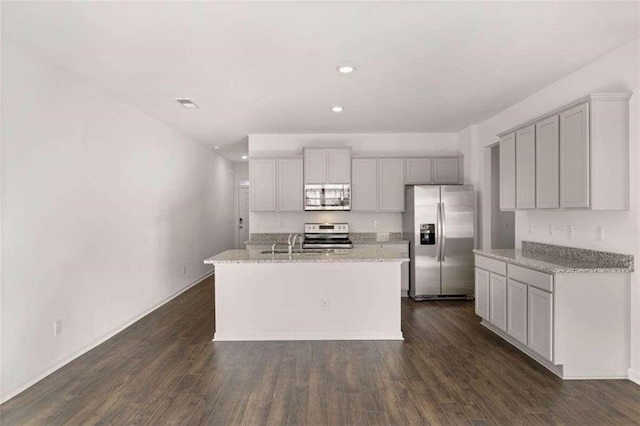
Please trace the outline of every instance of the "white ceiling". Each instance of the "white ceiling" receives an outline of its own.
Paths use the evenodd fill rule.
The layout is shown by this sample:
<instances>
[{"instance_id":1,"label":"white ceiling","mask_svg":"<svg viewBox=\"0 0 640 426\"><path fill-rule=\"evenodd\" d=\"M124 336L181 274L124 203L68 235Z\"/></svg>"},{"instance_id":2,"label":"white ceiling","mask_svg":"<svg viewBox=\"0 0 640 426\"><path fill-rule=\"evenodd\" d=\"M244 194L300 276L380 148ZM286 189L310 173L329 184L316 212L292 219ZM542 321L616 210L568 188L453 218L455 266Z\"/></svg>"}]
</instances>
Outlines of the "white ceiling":
<instances>
[{"instance_id":1,"label":"white ceiling","mask_svg":"<svg viewBox=\"0 0 640 426\"><path fill-rule=\"evenodd\" d=\"M295 2L129 2L107 3L83 2L3 2L3 37L28 46L208 147L219 145L222 154L235 161L246 149L246 135L254 133L314 133L451 132L479 122L638 36L638 2L608 3L563 2L511 3ZM179 97L190 97L201 109L185 110L173 100ZM356 73L340 76L335 67L345 62L357 65ZM331 105L344 105L342 114L331 113Z\"/></svg>"}]
</instances>

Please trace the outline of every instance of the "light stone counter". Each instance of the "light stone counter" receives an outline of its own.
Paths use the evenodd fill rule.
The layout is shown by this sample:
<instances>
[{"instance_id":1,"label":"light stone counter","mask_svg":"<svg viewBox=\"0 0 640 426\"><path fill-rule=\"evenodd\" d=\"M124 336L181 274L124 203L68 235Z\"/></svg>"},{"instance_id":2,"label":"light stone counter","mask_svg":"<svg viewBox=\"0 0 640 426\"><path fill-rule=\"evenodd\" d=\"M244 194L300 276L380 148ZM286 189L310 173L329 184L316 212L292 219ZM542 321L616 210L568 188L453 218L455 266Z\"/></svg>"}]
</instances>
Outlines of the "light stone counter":
<instances>
[{"instance_id":1,"label":"light stone counter","mask_svg":"<svg viewBox=\"0 0 640 426\"><path fill-rule=\"evenodd\" d=\"M279 254L263 253L259 250L229 250L205 260L204 264L243 263L351 263L374 262L409 262L409 258L401 256L397 252L383 248L369 248L363 247L344 250L337 250L332 253L295 253L291 255L285 254Z\"/></svg>"},{"instance_id":2,"label":"light stone counter","mask_svg":"<svg viewBox=\"0 0 640 426\"><path fill-rule=\"evenodd\" d=\"M512 264L551 273L617 273L634 272L634 257L630 255L561 246L523 241L523 249L490 249L474 250L475 254L506 262Z\"/></svg>"}]
</instances>

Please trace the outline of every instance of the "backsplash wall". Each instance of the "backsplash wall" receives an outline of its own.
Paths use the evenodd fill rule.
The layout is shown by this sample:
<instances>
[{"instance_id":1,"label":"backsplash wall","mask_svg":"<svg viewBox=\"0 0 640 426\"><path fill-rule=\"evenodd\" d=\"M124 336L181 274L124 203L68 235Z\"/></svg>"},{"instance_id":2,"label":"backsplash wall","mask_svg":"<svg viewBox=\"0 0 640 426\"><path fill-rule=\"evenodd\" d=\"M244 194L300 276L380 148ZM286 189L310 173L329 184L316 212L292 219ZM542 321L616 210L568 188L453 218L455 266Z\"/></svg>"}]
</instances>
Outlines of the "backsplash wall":
<instances>
[{"instance_id":1,"label":"backsplash wall","mask_svg":"<svg viewBox=\"0 0 640 426\"><path fill-rule=\"evenodd\" d=\"M305 223L324 222L345 222L350 224L350 232L402 232L402 213L381 213L345 212L319 211L321 212L253 212L250 216L250 233L292 232L303 233ZM374 221L378 221L377 227Z\"/></svg>"}]
</instances>

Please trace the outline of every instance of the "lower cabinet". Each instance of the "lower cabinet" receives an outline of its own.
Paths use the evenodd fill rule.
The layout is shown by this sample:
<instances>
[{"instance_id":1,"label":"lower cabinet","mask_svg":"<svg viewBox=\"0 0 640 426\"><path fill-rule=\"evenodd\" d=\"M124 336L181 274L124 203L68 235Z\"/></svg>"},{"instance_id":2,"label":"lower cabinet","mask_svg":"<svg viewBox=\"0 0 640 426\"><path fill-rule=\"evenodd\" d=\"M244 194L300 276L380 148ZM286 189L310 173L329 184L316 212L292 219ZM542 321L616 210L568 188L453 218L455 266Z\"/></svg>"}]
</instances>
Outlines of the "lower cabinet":
<instances>
[{"instance_id":1,"label":"lower cabinet","mask_svg":"<svg viewBox=\"0 0 640 426\"><path fill-rule=\"evenodd\" d=\"M486 320L489 320L489 272L483 269L475 267L475 313L479 316Z\"/></svg>"},{"instance_id":2,"label":"lower cabinet","mask_svg":"<svg viewBox=\"0 0 640 426\"><path fill-rule=\"evenodd\" d=\"M527 285L511 279L508 279L507 286L507 333L522 343L527 345Z\"/></svg>"},{"instance_id":3,"label":"lower cabinet","mask_svg":"<svg viewBox=\"0 0 640 426\"><path fill-rule=\"evenodd\" d=\"M585 379L628 378L628 352L630 348L628 328L629 319L628 302L630 274L614 272L590 273L557 272L553 274L491 257L475 255L475 311L485 326L559 376L566 379Z\"/></svg>"},{"instance_id":4,"label":"lower cabinet","mask_svg":"<svg viewBox=\"0 0 640 426\"><path fill-rule=\"evenodd\" d=\"M551 361L553 358L553 349L552 345L553 339L553 294L528 285L528 335L527 346L546 359Z\"/></svg>"},{"instance_id":5,"label":"lower cabinet","mask_svg":"<svg viewBox=\"0 0 640 426\"><path fill-rule=\"evenodd\" d=\"M507 327L507 290L506 277L491 272L490 275L490 283L489 296L490 302L490 316L489 321L497 327L506 331Z\"/></svg>"}]
</instances>

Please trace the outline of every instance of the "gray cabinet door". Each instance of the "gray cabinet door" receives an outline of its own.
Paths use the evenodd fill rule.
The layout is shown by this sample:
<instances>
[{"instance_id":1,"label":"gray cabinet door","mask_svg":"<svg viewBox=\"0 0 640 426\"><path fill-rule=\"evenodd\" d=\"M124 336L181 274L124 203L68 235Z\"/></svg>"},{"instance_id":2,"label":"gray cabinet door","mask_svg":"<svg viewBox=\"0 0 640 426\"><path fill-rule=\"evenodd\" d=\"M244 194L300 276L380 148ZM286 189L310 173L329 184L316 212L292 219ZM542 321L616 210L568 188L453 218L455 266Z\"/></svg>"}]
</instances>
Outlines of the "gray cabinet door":
<instances>
[{"instance_id":1,"label":"gray cabinet door","mask_svg":"<svg viewBox=\"0 0 640 426\"><path fill-rule=\"evenodd\" d=\"M405 163L406 165L406 184L430 184L432 181L432 158L407 158Z\"/></svg>"},{"instance_id":2,"label":"gray cabinet door","mask_svg":"<svg viewBox=\"0 0 640 426\"><path fill-rule=\"evenodd\" d=\"M535 165L536 151L535 128L534 124L516 131L516 209L533 209L536 207L535 198L535 189L536 181L535 174L536 170Z\"/></svg>"},{"instance_id":3,"label":"gray cabinet door","mask_svg":"<svg viewBox=\"0 0 640 426\"><path fill-rule=\"evenodd\" d=\"M327 150L328 168L328 183L341 184L349 184L351 181L351 156L350 149L346 148L331 148Z\"/></svg>"},{"instance_id":4,"label":"gray cabinet door","mask_svg":"<svg viewBox=\"0 0 640 426\"><path fill-rule=\"evenodd\" d=\"M500 140L500 210L514 210L516 207L516 201L515 197L516 189L516 156L515 133L511 133L504 136Z\"/></svg>"},{"instance_id":5,"label":"gray cabinet door","mask_svg":"<svg viewBox=\"0 0 640 426\"><path fill-rule=\"evenodd\" d=\"M528 339L527 346L548 360L553 361L553 294L544 291L528 285Z\"/></svg>"},{"instance_id":6,"label":"gray cabinet door","mask_svg":"<svg viewBox=\"0 0 640 426\"><path fill-rule=\"evenodd\" d=\"M559 175L560 171L559 154L559 116L556 115L536 123L536 204L537 208L560 208L560 195L559 197L560 186Z\"/></svg>"},{"instance_id":7,"label":"gray cabinet door","mask_svg":"<svg viewBox=\"0 0 640 426\"><path fill-rule=\"evenodd\" d=\"M306 184L322 184L327 183L327 150L324 148L306 148L304 151L304 179Z\"/></svg>"},{"instance_id":8,"label":"gray cabinet door","mask_svg":"<svg viewBox=\"0 0 640 426\"><path fill-rule=\"evenodd\" d=\"M507 301L506 296L507 290L506 279L505 277L494 273L490 273L490 288L489 292L490 298L490 322L494 325L502 330L506 331L507 327L507 320L506 316L507 312Z\"/></svg>"},{"instance_id":9,"label":"gray cabinet door","mask_svg":"<svg viewBox=\"0 0 640 426\"><path fill-rule=\"evenodd\" d=\"M276 211L276 159L252 159L250 162L250 203L251 211Z\"/></svg>"},{"instance_id":10,"label":"gray cabinet door","mask_svg":"<svg viewBox=\"0 0 640 426\"><path fill-rule=\"evenodd\" d=\"M405 194L404 187L404 159L400 158L380 158L378 161L379 177L378 175L379 199L378 210L386 212L400 212L404 211L404 198Z\"/></svg>"},{"instance_id":11,"label":"gray cabinet door","mask_svg":"<svg viewBox=\"0 0 640 426\"><path fill-rule=\"evenodd\" d=\"M475 313L479 316L486 320L489 320L489 272L483 269L475 267Z\"/></svg>"},{"instance_id":12,"label":"gray cabinet door","mask_svg":"<svg viewBox=\"0 0 640 426\"><path fill-rule=\"evenodd\" d=\"M570 109L560 114L560 207L565 208L586 208L590 207L589 156L589 104L586 103Z\"/></svg>"},{"instance_id":13,"label":"gray cabinet door","mask_svg":"<svg viewBox=\"0 0 640 426\"><path fill-rule=\"evenodd\" d=\"M456 158L433 158L432 163L433 168L432 173L432 183L437 184L458 184L462 183L460 178L461 174L461 162L459 158L455 157Z\"/></svg>"},{"instance_id":14,"label":"gray cabinet door","mask_svg":"<svg viewBox=\"0 0 640 426\"><path fill-rule=\"evenodd\" d=\"M377 174L377 159L373 158L361 159L363 158L352 159L352 187L351 191L352 199L352 211L368 211L373 212L377 211L377 199L378 195Z\"/></svg>"},{"instance_id":15,"label":"gray cabinet door","mask_svg":"<svg viewBox=\"0 0 640 426\"><path fill-rule=\"evenodd\" d=\"M527 285L514 280L508 279L507 284L507 333L526 345L527 341Z\"/></svg>"},{"instance_id":16,"label":"gray cabinet door","mask_svg":"<svg viewBox=\"0 0 640 426\"><path fill-rule=\"evenodd\" d=\"M303 158L287 158L278 160L278 192L277 196L278 202L278 211L303 211Z\"/></svg>"}]
</instances>

